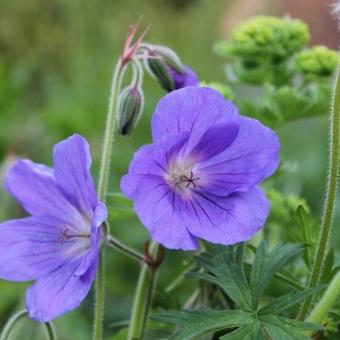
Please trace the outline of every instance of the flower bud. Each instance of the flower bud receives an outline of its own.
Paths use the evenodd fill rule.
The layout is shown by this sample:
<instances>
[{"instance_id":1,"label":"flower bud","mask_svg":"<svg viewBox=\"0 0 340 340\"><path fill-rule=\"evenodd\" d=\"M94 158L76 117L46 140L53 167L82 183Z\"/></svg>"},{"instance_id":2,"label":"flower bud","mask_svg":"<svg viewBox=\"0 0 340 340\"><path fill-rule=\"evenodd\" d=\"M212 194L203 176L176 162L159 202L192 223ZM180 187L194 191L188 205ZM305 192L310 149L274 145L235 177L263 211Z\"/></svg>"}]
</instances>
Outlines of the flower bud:
<instances>
[{"instance_id":1,"label":"flower bud","mask_svg":"<svg viewBox=\"0 0 340 340\"><path fill-rule=\"evenodd\" d=\"M119 95L118 100L117 121L118 129L118 133L122 135L128 135L137 125L143 111L144 102L144 98L142 90L139 86L127 86Z\"/></svg>"},{"instance_id":2,"label":"flower bud","mask_svg":"<svg viewBox=\"0 0 340 340\"><path fill-rule=\"evenodd\" d=\"M338 64L339 60L339 56L337 52L330 49L324 46L316 46L316 47L300 52L297 56L295 60L295 64L298 71L306 76L310 78L321 77L329 77L335 70Z\"/></svg>"},{"instance_id":3,"label":"flower bud","mask_svg":"<svg viewBox=\"0 0 340 340\"><path fill-rule=\"evenodd\" d=\"M158 52L152 51L148 53L148 56L146 60L147 67L150 73L157 79L160 84L166 91L170 92L174 90L175 90L175 85L169 69L166 63L162 57L157 53Z\"/></svg>"},{"instance_id":4,"label":"flower bud","mask_svg":"<svg viewBox=\"0 0 340 340\"><path fill-rule=\"evenodd\" d=\"M258 16L250 19L237 25L232 31L230 41L226 42L219 42L215 47L216 52L224 56L238 57L242 59L249 60L264 58L269 60L274 63L285 60L303 48L308 43L310 36L308 28L306 24L300 20L288 18L282 18L267 16Z\"/></svg>"},{"instance_id":5,"label":"flower bud","mask_svg":"<svg viewBox=\"0 0 340 340\"><path fill-rule=\"evenodd\" d=\"M165 46L157 45L153 45L152 48L155 53L161 56L165 63L180 73L182 73L186 70L184 70L184 66L181 61L177 54L172 50L169 48Z\"/></svg>"}]
</instances>

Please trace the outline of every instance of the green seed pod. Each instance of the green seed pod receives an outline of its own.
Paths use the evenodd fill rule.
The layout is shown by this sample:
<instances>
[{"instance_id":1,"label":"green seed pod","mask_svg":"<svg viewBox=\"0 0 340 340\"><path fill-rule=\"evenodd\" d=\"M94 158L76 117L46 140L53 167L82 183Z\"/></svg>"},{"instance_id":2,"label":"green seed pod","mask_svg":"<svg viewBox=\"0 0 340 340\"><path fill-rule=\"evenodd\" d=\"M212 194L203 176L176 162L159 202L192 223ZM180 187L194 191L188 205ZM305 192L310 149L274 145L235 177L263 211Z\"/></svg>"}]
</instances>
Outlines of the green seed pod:
<instances>
[{"instance_id":1,"label":"green seed pod","mask_svg":"<svg viewBox=\"0 0 340 340\"><path fill-rule=\"evenodd\" d=\"M144 96L142 91L140 87L136 86L127 86L119 95L118 100L117 113L117 117L118 133L122 135L126 135L130 134L132 130L136 127L141 116L143 111L144 101Z\"/></svg>"},{"instance_id":2,"label":"green seed pod","mask_svg":"<svg viewBox=\"0 0 340 340\"><path fill-rule=\"evenodd\" d=\"M146 60L146 64L147 68L151 74L160 84L166 91L170 92L174 90L175 90L175 85L173 79L171 75L168 67L163 57L156 52L149 52L148 57Z\"/></svg>"}]
</instances>

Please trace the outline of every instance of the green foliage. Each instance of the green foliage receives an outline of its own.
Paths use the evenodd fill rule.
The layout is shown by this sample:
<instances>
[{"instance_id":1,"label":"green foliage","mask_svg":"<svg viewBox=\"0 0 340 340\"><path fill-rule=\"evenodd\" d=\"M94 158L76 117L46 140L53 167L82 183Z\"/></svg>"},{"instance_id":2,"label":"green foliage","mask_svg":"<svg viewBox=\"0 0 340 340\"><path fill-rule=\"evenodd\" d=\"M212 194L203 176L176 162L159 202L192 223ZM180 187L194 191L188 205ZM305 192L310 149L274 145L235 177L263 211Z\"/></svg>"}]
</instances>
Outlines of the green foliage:
<instances>
[{"instance_id":1,"label":"green foliage","mask_svg":"<svg viewBox=\"0 0 340 340\"><path fill-rule=\"evenodd\" d=\"M191 275L217 285L240 309L217 310L169 311L153 316L153 319L164 322L174 324L181 327L169 339L177 340L184 339L190 340L201 336L215 333L221 339L309 339L303 332L308 331L316 332L321 329L318 325L298 321L281 314L296 305L307 297L320 291L321 287L290 292L263 305L262 301L266 289L276 273L296 256L302 252L302 247L292 244L278 245L269 253L266 244L263 240L256 251L255 257L248 279L245 273L243 261L243 246L239 245L227 247L221 246L214 246L207 252L200 254L196 259L197 264L205 271L192 272Z\"/></svg>"},{"instance_id":2,"label":"green foliage","mask_svg":"<svg viewBox=\"0 0 340 340\"><path fill-rule=\"evenodd\" d=\"M232 32L229 41L218 42L215 47L216 52L230 61L225 68L227 80L232 83L251 86L247 96L235 94L236 101L242 113L260 120L271 127L277 127L288 121L321 115L328 112L329 100L331 93L331 76L334 72L339 58L336 52L323 46L319 46L303 51L309 40L309 30L305 23L297 19L260 16L252 18L236 26Z\"/></svg>"},{"instance_id":3,"label":"green foliage","mask_svg":"<svg viewBox=\"0 0 340 340\"><path fill-rule=\"evenodd\" d=\"M337 52L330 49L324 46L316 46L312 48L301 52L297 54L295 61L296 67L298 71L302 73L306 77L312 79L315 77L328 77L333 74L338 64L339 60L339 56Z\"/></svg>"},{"instance_id":4,"label":"green foliage","mask_svg":"<svg viewBox=\"0 0 340 340\"><path fill-rule=\"evenodd\" d=\"M216 47L217 51L224 55L240 57L245 60L249 60L254 61L263 59L271 63L275 63L287 59L298 50L302 49L309 42L309 31L307 25L303 22L299 20L287 18L282 18L266 16L260 16L252 18L245 22L239 24L233 29L230 41L226 43L218 43Z\"/></svg>"}]
</instances>

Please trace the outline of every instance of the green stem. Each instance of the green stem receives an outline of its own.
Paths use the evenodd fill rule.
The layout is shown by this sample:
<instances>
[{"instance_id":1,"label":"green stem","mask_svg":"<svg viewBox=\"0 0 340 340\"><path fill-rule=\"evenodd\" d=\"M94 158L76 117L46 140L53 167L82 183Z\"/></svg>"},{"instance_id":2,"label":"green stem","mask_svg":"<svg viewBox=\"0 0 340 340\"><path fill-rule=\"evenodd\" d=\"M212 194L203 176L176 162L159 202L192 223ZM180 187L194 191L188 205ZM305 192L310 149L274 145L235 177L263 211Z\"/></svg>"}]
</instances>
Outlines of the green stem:
<instances>
[{"instance_id":1,"label":"green stem","mask_svg":"<svg viewBox=\"0 0 340 340\"><path fill-rule=\"evenodd\" d=\"M47 339L52 340L57 340L57 337L52 323L44 323L46 333L47 337Z\"/></svg>"},{"instance_id":2,"label":"green stem","mask_svg":"<svg viewBox=\"0 0 340 340\"><path fill-rule=\"evenodd\" d=\"M111 163L111 159L114 141L115 130L116 126L116 100L118 95L119 87L119 81L123 68L119 59L117 63L113 76L107 117L105 131L102 153L102 156L100 170L98 185L98 195L99 199L105 202Z\"/></svg>"},{"instance_id":3,"label":"green stem","mask_svg":"<svg viewBox=\"0 0 340 340\"><path fill-rule=\"evenodd\" d=\"M114 141L116 119L115 115L116 109L116 100L118 95L120 78L123 68L123 67L119 59L116 66L113 74L110 98L104 137L104 138L98 185L98 197L102 202L106 203L106 194L108 186L112 152ZM99 267L96 279L95 305L94 328L93 339L98 340L102 339L103 333L104 306L105 290L104 281L105 283L105 248L102 248L100 258Z\"/></svg>"},{"instance_id":4,"label":"green stem","mask_svg":"<svg viewBox=\"0 0 340 340\"><path fill-rule=\"evenodd\" d=\"M151 305L154 293L155 286L157 278L157 268L153 267L148 264L144 262L142 266L137 285L134 298L127 340L141 340L143 339L148 312ZM159 246L153 241L150 246L150 254L153 258L156 257L159 250Z\"/></svg>"},{"instance_id":5,"label":"green stem","mask_svg":"<svg viewBox=\"0 0 340 340\"><path fill-rule=\"evenodd\" d=\"M29 314L26 310L21 310L23 311L20 311L10 318L4 327L0 336L0 340L8 340L10 339L10 335L16 324L23 318ZM48 322L43 324L45 328L46 334L46 338L49 340L56 340L57 338L52 324Z\"/></svg>"},{"instance_id":6,"label":"green stem","mask_svg":"<svg viewBox=\"0 0 340 340\"><path fill-rule=\"evenodd\" d=\"M108 241L107 241L109 246L127 255L133 259L139 261L137 262L142 262L144 261L144 257L143 254L142 254L128 246L123 243L117 239L110 235L108 237Z\"/></svg>"},{"instance_id":7,"label":"green stem","mask_svg":"<svg viewBox=\"0 0 340 340\"><path fill-rule=\"evenodd\" d=\"M321 299L314 308L311 313L307 318L306 321L321 324L325 317L326 317L329 310L333 305L340 297L340 270L334 277L331 282Z\"/></svg>"},{"instance_id":8,"label":"green stem","mask_svg":"<svg viewBox=\"0 0 340 340\"><path fill-rule=\"evenodd\" d=\"M323 211L320 230L314 262L309 282L309 287L311 288L315 287L319 284L323 269L324 263L327 253L333 218L336 199L337 187L337 179L339 171L340 129L340 69L338 69L336 78L332 105L330 115L330 145L329 168L329 172L327 180L326 194L326 198ZM313 301L313 296L306 298L303 304L298 317L301 321L304 319L310 308Z\"/></svg>"}]
</instances>

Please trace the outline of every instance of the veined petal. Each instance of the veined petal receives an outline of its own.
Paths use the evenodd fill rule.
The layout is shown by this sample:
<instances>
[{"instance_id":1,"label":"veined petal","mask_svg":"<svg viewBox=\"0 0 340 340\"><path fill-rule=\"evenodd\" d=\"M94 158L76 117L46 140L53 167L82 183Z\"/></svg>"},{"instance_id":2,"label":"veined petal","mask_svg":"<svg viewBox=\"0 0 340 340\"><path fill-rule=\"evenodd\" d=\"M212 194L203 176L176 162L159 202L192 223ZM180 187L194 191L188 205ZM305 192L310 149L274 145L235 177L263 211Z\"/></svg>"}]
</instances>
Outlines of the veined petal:
<instances>
[{"instance_id":1,"label":"veined petal","mask_svg":"<svg viewBox=\"0 0 340 340\"><path fill-rule=\"evenodd\" d=\"M187 141L188 137L188 132L163 137L158 143L147 145L142 147L136 152L132 161L129 167L129 173L121 179L121 190L127 197L131 198L139 183L142 177L148 175L152 175L164 177L167 174L169 165L173 157L179 153Z\"/></svg>"},{"instance_id":2,"label":"veined petal","mask_svg":"<svg viewBox=\"0 0 340 340\"><path fill-rule=\"evenodd\" d=\"M37 280L35 284L28 289L26 296L26 307L29 313L29 317L34 320L40 322L48 322L78 307L88 294L97 271L98 263L98 255L92 264L84 274L80 276L75 274L79 266L81 261L80 259L59 267L49 274Z\"/></svg>"},{"instance_id":3,"label":"veined petal","mask_svg":"<svg viewBox=\"0 0 340 340\"><path fill-rule=\"evenodd\" d=\"M207 193L193 193L190 205L187 202L187 209L183 217L190 233L209 242L227 245L245 241L253 237L264 224L268 215L270 205L263 191L259 188L254 188L249 191L244 193L235 193L227 197L214 196Z\"/></svg>"},{"instance_id":4,"label":"veined petal","mask_svg":"<svg viewBox=\"0 0 340 340\"><path fill-rule=\"evenodd\" d=\"M195 167L195 171L200 174L200 185L202 185L205 191L215 195L225 196L231 193L240 191L245 192L255 186L273 173L276 169L279 163L279 150L280 146L279 141L276 135L273 131L254 119L242 117L240 120L240 129L233 143L223 152L212 158L199 163Z\"/></svg>"},{"instance_id":5,"label":"veined petal","mask_svg":"<svg viewBox=\"0 0 340 340\"><path fill-rule=\"evenodd\" d=\"M181 216L180 206L177 201L181 199L176 192L159 176L144 176L139 180L138 187L134 193L134 208L140 220L149 231L154 240L168 248L174 249L193 250L198 248L198 242L196 238L191 235Z\"/></svg>"},{"instance_id":6,"label":"veined petal","mask_svg":"<svg viewBox=\"0 0 340 340\"><path fill-rule=\"evenodd\" d=\"M209 159L221 153L233 143L238 133L239 129L239 124L219 124L209 128L202 136L195 146L191 151L191 154L187 156L193 158L197 162L201 162L205 160Z\"/></svg>"},{"instance_id":7,"label":"veined petal","mask_svg":"<svg viewBox=\"0 0 340 340\"><path fill-rule=\"evenodd\" d=\"M76 134L59 143L54 148L54 166L56 182L62 191L70 201L76 207L85 215L90 219L97 204L97 198L94 183L90 172L91 162L91 157L88 142L81 136Z\"/></svg>"},{"instance_id":8,"label":"veined petal","mask_svg":"<svg viewBox=\"0 0 340 340\"><path fill-rule=\"evenodd\" d=\"M0 231L1 235L0 240L0 278L13 281L24 281L36 279L43 275L47 274L68 261L74 256L68 249L74 244L62 244L60 240L61 231L65 230L69 227L59 220L53 218L43 217L30 217L21 219L13 220L0 224Z\"/></svg>"},{"instance_id":9,"label":"veined petal","mask_svg":"<svg viewBox=\"0 0 340 340\"><path fill-rule=\"evenodd\" d=\"M231 102L226 100L219 92L210 88L200 87L193 87L189 86L179 90L173 91L160 100L157 106L154 114L152 118L152 134L154 142L159 141L164 135L185 132L191 133L187 148L188 153L194 148L204 134L209 128L218 124L237 124L239 117L237 109Z\"/></svg>"},{"instance_id":10,"label":"veined petal","mask_svg":"<svg viewBox=\"0 0 340 340\"><path fill-rule=\"evenodd\" d=\"M91 247L85 256L84 256L80 265L75 273L75 275L81 276L85 273L95 260L98 255L100 246L101 237L103 237L101 227L102 223L106 221L107 217L107 209L105 203L99 202L95 210L91 228Z\"/></svg>"},{"instance_id":11,"label":"veined petal","mask_svg":"<svg viewBox=\"0 0 340 340\"><path fill-rule=\"evenodd\" d=\"M39 164L36 164L28 160L19 160L8 170L5 181L8 190L31 215L36 216L50 216L73 225L78 225L83 219L76 208L71 204L59 189L55 182L54 173L50 168Z\"/></svg>"}]
</instances>

